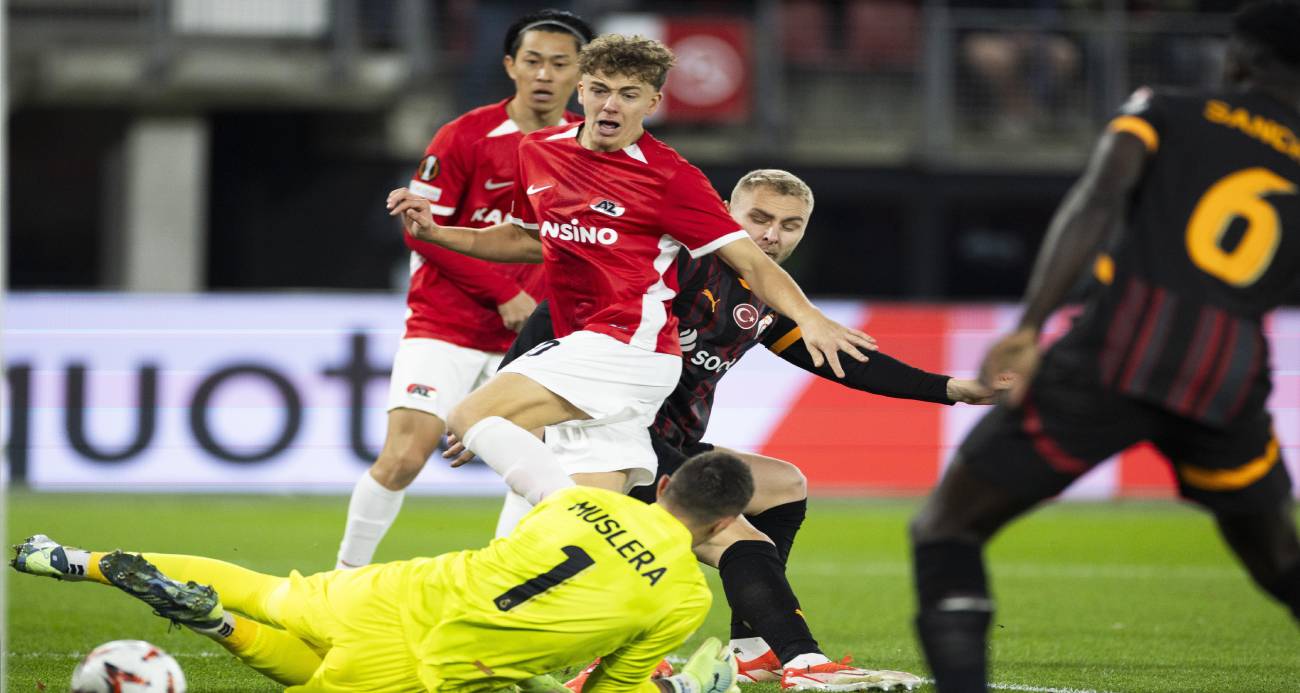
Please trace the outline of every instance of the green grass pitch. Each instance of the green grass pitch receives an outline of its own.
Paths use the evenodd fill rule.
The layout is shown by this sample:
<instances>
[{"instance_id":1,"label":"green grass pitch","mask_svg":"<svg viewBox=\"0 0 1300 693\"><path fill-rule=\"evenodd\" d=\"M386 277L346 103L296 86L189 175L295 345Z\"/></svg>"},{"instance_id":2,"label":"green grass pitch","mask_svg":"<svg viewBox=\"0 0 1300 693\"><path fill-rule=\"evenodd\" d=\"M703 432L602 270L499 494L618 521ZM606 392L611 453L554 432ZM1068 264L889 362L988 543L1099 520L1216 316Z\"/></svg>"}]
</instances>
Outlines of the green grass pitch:
<instances>
[{"instance_id":1,"label":"green grass pitch","mask_svg":"<svg viewBox=\"0 0 1300 693\"><path fill-rule=\"evenodd\" d=\"M993 678L998 689L1045 692L1110 691L1300 691L1300 632L1284 610L1259 593L1231 559L1205 515L1171 502L1054 505L1010 527L988 550L998 610L993 629ZM118 495L48 495L16 492L7 499L7 538L11 544L38 530L70 544L97 549L117 548L205 554L267 572L312 571L331 567L347 505L342 497ZM794 550L790 574L815 633L830 656L851 653L860 665L926 673L910 632L912 599L904 526L917 505L912 501L813 499L807 524ZM72 669L82 654L103 641L125 638L148 639L177 656L195 692L277 690L211 643L184 630L173 630L141 604L99 585L60 583L7 572L6 685L7 691L65 690ZM385 560L482 545L492 533L498 500L411 497L377 558ZM705 627L677 654L685 654L705 635L727 636L727 609L713 570L706 568L718 597ZM780 690L771 684L746 689L755 693Z\"/></svg>"}]
</instances>

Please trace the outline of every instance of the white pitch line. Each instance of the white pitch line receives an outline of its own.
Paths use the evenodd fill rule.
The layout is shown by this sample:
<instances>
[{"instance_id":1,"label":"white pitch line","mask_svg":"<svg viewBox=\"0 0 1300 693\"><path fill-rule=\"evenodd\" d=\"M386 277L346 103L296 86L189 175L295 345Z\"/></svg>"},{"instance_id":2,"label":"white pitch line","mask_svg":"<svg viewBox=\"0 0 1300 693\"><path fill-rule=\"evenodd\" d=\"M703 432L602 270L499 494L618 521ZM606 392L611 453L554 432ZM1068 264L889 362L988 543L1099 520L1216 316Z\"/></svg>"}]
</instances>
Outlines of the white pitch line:
<instances>
[{"instance_id":1,"label":"white pitch line","mask_svg":"<svg viewBox=\"0 0 1300 693\"><path fill-rule=\"evenodd\" d=\"M1110 692L1093 689L1081 689L1033 686L1018 684L996 683L991 683L988 688L1000 690L1021 691L1032 693L1108 693Z\"/></svg>"}]
</instances>

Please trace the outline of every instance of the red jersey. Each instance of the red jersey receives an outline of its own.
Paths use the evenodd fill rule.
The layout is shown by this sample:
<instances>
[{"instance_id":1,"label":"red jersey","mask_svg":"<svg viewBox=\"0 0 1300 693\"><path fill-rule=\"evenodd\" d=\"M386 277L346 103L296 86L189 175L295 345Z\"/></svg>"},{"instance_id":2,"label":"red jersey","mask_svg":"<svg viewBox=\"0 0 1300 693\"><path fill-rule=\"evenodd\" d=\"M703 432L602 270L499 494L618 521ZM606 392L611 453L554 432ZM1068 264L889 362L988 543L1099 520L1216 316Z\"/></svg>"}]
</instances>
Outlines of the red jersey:
<instances>
[{"instance_id":1,"label":"red jersey","mask_svg":"<svg viewBox=\"0 0 1300 693\"><path fill-rule=\"evenodd\" d=\"M545 279L541 265L497 263L471 258L403 234L407 245L412 251L405 338L433 338L485 352L505 352L516 336L502 321L496 307L524 291L540 302L545 296ZM470 111L438 129L408 186L410 190L429 200L436 223L441 225L482 228L502 223L511 204L517 163L517 147L523 135L507 113L508 99ZM566 112L565 123L581 119Z\"/></svg>"},{"instance_id":2,"label":"red jersey","mask_svg":"<svg viewBox=\"0 0 1300 693\"><path fill-rule=\"evenodd\" d=\"M519 148L519 166L511 222L538 233L543 246L544 265L551 294L552 321L557 338L579 330L598 332L646 350L681 355L676 320L668 305L677 292L676 256L683 247L695 258L748 236L730 216L720 197L702 173L673 150L647 133L632 145L615 152L597 152L582 147L577 136L581 126L546 128L525 137Z\"/></svg>"}]
</instances>

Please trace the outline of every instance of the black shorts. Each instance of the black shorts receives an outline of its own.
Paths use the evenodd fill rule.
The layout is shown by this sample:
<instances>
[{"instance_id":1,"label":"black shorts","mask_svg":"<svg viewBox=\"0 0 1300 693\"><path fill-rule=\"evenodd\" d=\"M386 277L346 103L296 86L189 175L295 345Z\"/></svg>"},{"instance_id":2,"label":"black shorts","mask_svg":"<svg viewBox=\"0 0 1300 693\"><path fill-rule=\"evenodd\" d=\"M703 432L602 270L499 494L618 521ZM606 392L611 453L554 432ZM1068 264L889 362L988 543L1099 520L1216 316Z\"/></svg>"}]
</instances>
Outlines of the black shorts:
<instances>
[{"instance_id":1,"label":"black shorts","mask_svg":"<svg viewBox=\"0 0 1300 693\"><path fill-rule=\"evenodd\" d=\"M1221 429L1185 419L1160 407L1107 390L1076 368L1052 365L1049 354L1020 409L997 406L976 425L959 448L955 460L1017 495L1035 499L1053 497L1099 463L1131 445L1149 440L1173 465L1181 496L1215 511L1229 513L1272 511L1291 494L1292 485L1268 411L1261 408L1243 412Z\"/></svg>"},{"instance_id":2,"label":"black shorts","mask_svg":"<svg viewBox=\"0 0 1300 693\"><path fill-rule=\"evenodd\" d=\"M653 449L657 457L658 469L655 484L636 486L628 493L633 497L648 503L654 502L657 484L660 478L664 476L670 476L690 458L696 455L713 450L714 446L708 443L700 442L680 447L673 445L651 430L650 435Z\"/></svg>"}]
</instances>

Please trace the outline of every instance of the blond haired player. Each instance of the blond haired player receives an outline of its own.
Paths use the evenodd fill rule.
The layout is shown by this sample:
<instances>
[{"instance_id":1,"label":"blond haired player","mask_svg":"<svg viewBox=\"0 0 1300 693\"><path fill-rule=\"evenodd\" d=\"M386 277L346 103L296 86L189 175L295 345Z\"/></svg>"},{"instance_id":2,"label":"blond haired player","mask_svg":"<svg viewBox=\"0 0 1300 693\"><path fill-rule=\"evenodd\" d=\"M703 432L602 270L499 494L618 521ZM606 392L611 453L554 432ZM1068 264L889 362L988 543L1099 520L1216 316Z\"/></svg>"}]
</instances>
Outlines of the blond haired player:
<instances>
[{"instance_id":1,"label":"blond haired player","mask_svg":"<svg viewBox=\"0 0 1300 693\"><path fill-rule=\"evenodd\" d=\"M602 489L572 486L551 492L521 523L513 534L482 549L310 575L268 576L217 560L195 556L91 552L65 547L39 534L16 546L13 567L22 573L111 584L145 602L159 614L214 639L248 665L294 691L494 691L526 681L526 690L565 690L545 673L603 657L588 681L586 691L668 691L672 693L725 693L735 685L735 661L711 638L678 675L652 681L649 677L664 656L681 645L702 623L713 599L691 550L734 522L753 494L753 480L747 466L732 454L710 453L696 457L659 485L659 503L652 505Z\"/></svg>"}]
</instances>

